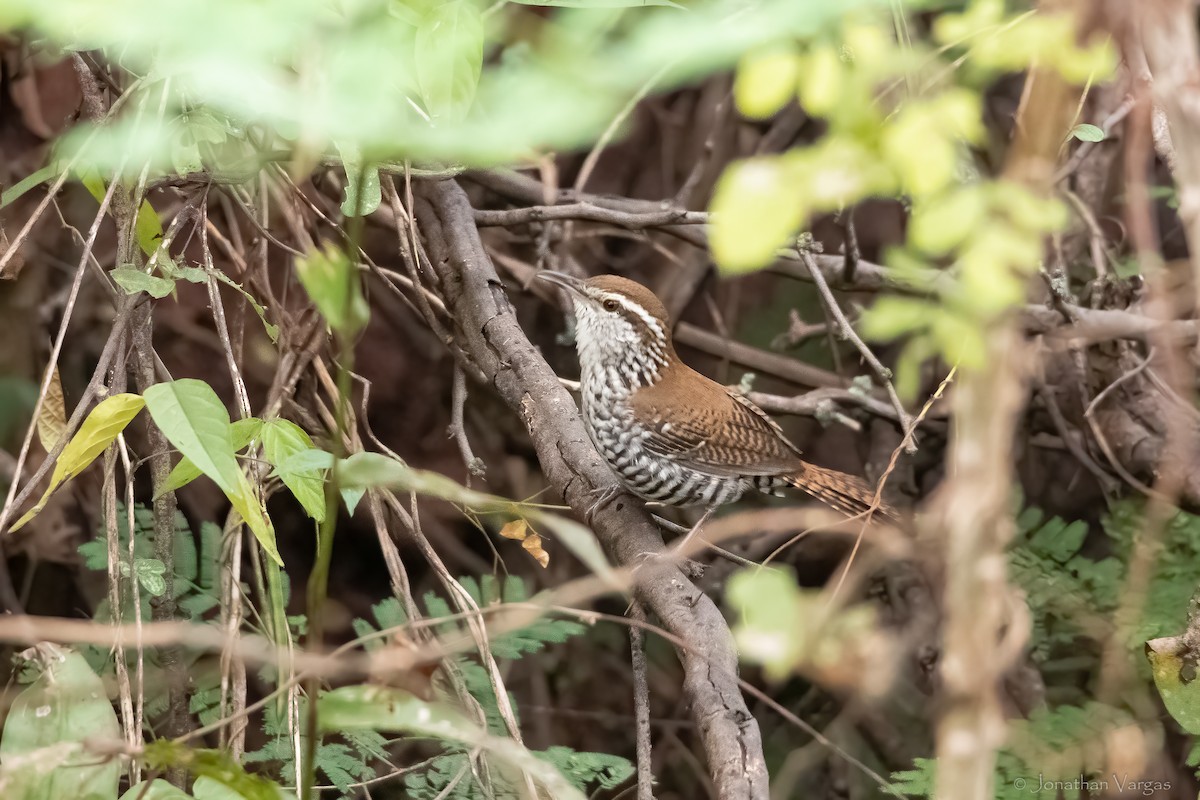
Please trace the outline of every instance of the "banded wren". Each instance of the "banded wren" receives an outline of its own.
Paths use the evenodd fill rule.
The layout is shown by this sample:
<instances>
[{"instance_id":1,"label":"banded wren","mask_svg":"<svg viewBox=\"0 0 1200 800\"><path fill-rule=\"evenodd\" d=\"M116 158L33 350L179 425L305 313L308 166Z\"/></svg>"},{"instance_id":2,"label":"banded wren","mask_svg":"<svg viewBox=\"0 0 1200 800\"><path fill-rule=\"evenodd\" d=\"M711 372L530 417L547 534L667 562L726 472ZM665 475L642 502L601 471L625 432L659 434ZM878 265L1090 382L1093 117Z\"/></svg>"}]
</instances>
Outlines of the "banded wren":
<instances>
[{"instance_id":1,"label":"banded wren","mask_svg":"<svg viewBox=\"0 0 1200 800\"><path fill-rule=\"evenodd\" d=\"M860 478L808 463L769 416L740 393L723 386L684 364L675 353L667 311L648 288L620 276L604 275L585 280L545 270L537 275L564 288L572 298L576 323L576 343L581 366L582 416L593 443L626 487L641 498L669 505L702 505L711 508L737 500L748 488L774 494L791 485L848 515L860 514L874 508L884 516L895 519L897 512L886 504L874 505L875 490Z\"/></svg>"}]
</instances>

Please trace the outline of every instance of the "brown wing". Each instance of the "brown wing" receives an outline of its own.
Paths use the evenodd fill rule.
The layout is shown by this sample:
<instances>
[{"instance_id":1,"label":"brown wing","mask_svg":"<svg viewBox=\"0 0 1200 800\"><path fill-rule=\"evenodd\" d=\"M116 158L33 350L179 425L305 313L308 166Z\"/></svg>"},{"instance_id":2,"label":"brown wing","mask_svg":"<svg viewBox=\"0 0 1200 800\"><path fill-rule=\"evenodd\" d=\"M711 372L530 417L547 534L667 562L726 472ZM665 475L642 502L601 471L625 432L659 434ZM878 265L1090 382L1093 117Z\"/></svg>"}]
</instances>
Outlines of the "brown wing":
<instances>
[{"instance_id":1,"label":"brown wing","mask_svg":"<svg viewBox=\"0 0 1200 800\"><path fill-rule=\"evenodd\" d=\"M668 368L677 372L654 385L638 390L633 399L635 413L651 432L643 444L649 451L687 467L717 475L765 476L791 472L801 467L800 453L784 436L778 425L760 409L744 397L678 362Z\"/></svg>"}]
</instances>

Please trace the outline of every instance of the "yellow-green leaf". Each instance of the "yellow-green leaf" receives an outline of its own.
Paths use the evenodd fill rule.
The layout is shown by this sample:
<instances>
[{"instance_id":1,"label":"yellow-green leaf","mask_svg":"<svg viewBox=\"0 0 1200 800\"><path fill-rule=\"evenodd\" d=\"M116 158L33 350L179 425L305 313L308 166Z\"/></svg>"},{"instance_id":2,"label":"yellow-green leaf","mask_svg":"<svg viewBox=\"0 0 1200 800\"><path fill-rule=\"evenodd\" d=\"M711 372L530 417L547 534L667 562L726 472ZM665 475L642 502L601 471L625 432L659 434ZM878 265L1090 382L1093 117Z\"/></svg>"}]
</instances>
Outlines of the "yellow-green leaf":
<instances>
[{"instance_id":1,"label":"yellow-green leaf","mask_svg":"<svg viewBox=\"0 0 1200 800\"><path fill-rule=\"evenodd\" d=\"M346 335L352 335L363 328L369 319L369 308L362 294L356 270L343 253L330 244L321 249L312 251L296 261L297 275L309 296L331 328Z\"/></svg>"},{"instance_id":2,"label":"yellow-green leaf","mask_svg":"<svg viewBox=\"0 0 1200 800\"><path fill-rule=\"evenodd\" d=\"M158 249L164 233L160 218L148 200L143 199L135 223L135 235L141 249L147 256L151 256ZM80 172L79 178L81 182L98 202L102 202L107 190L104 180L94 168L88 168Z\"/></svg>"},{"instance_id":3,"label":"yellow-green leaf","mask_svg":"<svg viewBox=\"0 0 1200 800\"><path fill-rule=\"evenodd\" d=\"M800 70L800 55L793 46L779 46L761 51L753 51L744 56L738 66L734 87L734 98L738 108L744 116L760 119L771 117L794 97Z\"/></svg>"},{"instance_id":4,"label":"yellow-green leaf","mask_svg":"<svg viewBox=\"0 0 1200 800\"><path fill-rule=\"evenodd\" d=\"M1151 665L1154 682L1167 710L1186 732L1200 735L1200 680L1196 680L1195 664L1188 667L1185 663L1176 638L1164 638L1146 642L1146 655Z\"/></svg>"},{"instance_id":5,"label":"yellow-green leaf","mask_svg":"<svg viewBox=\"0 0 1200 800\"><path fill-rule=\"evenodd\" d=\"M710 209L713 215L709 241L712 252L719 268L727 274L743 273L765 267L775 260L777 250L788 243L805 220L807 208L802 196L791 176L776 157L761 157L738 162L729 166L717 184Z\"/></svg>"},{"instance_id":6,"label":"yellow-green leaf","mask_svg":"<svg viewBox=\"0 0 1200 800\"><path fill-rule=\"evenodd\" d=\"M279 565L283 567L283 562L277 549L276 536L271 520L267 514L257 493L247 477L239 471L237 487L234 492L225 492L234 509L242 518L267 554Z\"/></svg>"},{"instance_id":7,"label":"yellow-green leaf","mask_svg":"<svg viewBox=\"0 0 1200 800\"><path fill-rule=\"evenodd\" d=\"M92 410L59 457L47 488L37 504L19 519L10 530L15 531L23 526L43 509L51 494L63 483L81 472L114 441L145 404L143 398L134 394L118 394L105 399Z\"/></svg>"}]
</instances>

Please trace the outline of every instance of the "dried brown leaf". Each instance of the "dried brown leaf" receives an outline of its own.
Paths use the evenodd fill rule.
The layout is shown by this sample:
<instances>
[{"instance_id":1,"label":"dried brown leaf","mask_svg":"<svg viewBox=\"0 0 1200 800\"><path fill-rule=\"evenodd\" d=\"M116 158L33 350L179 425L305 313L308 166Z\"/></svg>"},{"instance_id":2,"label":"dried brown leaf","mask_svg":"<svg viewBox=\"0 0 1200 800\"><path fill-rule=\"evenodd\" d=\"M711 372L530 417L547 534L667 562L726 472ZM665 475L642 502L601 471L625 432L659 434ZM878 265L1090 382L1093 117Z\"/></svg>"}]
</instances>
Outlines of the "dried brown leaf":
<instances>
[{"instance_id":1,"label":"dried brown leaf","mask_svg":"<svg viewBox=\"0 0 1200 800\"><path fill-rule=\"evenodd\" d=\"M542 548L542 540L539 534L533 533L525 538L522 542L522 546L544 569L548 566L550 558L549 554Z\"/></svg>"},{"instance_id":2,"label":"dried brown leaf","mask_svg":"<svg viewBox=\"0 0 1200 800\"><path fill-rule=\"evenodd\" d=\"M525 540L527 535L527 521L523 519L515 519L505 524L498 533L505 538L517 540Z\"/></svg>"},{"instance_id":3,"label":"dried brown leaf","mask_svg":"<svg viewBox=\"0 0 1200 800\"><path fill-rule=\"evenodd\" d=\"M37 420L37 429L39 440L46 451L50 452L62 437L66 427L66 419L64 399L59 370L55 367L44 398Z\"/></svg>"}]
</instances>

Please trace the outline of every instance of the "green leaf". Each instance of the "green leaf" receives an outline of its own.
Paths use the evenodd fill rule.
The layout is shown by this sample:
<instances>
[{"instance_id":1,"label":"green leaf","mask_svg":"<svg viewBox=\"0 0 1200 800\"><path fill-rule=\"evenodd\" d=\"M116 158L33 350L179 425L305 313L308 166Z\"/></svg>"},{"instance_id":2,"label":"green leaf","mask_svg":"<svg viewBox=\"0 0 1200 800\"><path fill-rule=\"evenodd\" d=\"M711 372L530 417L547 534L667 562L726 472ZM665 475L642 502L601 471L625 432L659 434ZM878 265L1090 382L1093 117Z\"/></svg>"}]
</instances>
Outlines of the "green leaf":
<instances>
[{"instance_id":1,"label":"green leaf","mask_svg":"<svg viewBox=\"0 0 1200 800\"><path fill-rule=\"evenodd\" d=\"M150 256L159 248L164 232L159 216L148 200L143 199L135 221L135 235L141 249L146 256ZM80 172L80 180L97 202L102 202L107 190L106 182L94 168L86 168Z\"/></svg>"},{"instance_id":2,"label":"green leaf","mask_svg":"<svg viewBox=\"0 0 1200 800\"><path fill-rule=\"evenodd\" d=\"M375 165L365 165L358 149L352 145L338 147L344 166L347 182L341 209L343 214L348 217L369 215L378 209L382 199L379 171Z\"/></svg>"},{"instance_id":3,"label":"green leaf","mask_svg":"<svg viewBox=\"0 0 1200 800\"><path fill-rule=\"evenodd\" d=\"M746 116L758 119L770 118L795 97L800 74L801 58L794 46L778 46L745 54L738 66L734 87L734 96L738 109Z\"/></svg>"},{"instance_id":4,"label":"green leaf","mask_svg":"<svg viewBox=\"0 0 1200 800\"><path fill-rule=\"evenodd\" d=\"M134 571L139 582L151 596L159 597L166 591L166 582L164 578L165 566L159 559L143 558L135 560Z\"/></svg>"},{"instance_id":5,"label":"green leaf","mask_svg":"<svg viewBox=\"0 0 1200 800\"><path fill-rule=\"evenodd\" d=\"M159 215L148 200L143 199L135 221L135 234L140 247L147 256L153 255L158 249L163 237L164 232Z\"/></svg>"},{"instance_id":6,"label":"green leaf","mask_svg":"<svg viewBox=\"0 0 1200 800\"><path fill-rule=\"evenodd\" d=\"M727 594L730 605L740 612L741 620L735 629L735 636L740 652L745 658L763 665L765 674L772 680L781 680L790 674L803 657L804 638L796 622L805 618L806 604L803 600L794 575L790 570L772 569L745 569L734 574L729 580Z\"/></svg>"},{"instance_id":7,"label":"green leaf","mask_svg":"<svg viewBox=\"0 0 1200 800\"><path fill-rule=\"evenodd\" d=\"M236 459L228 410L212 388L205 382L195 379L181 379L151 386L144 393L146 405L155 422L169 441L205 475L211 479L228 495L238 491L241 472Z\"/></svg>"},{"instance_id":8,"label":"green leaf","mask_svg":"<svg viewBox=\"0 0 1200 800\"><path fill-rule=\"evenodd\" d=\"M148 409L168 440L205 475L216 482L265 550L278 564L283 565L277 549L274 529L257 493L237 463L233 439L233 432L226 407L207 383L194 379L182 379L152 386L143 393ZM246 430L253 430L253 423L247 423Z\"/></svg>"},{"instance_id":9,"label":"green leaf","mask_svg":"<svg viewBox=\"0 0 1200 800\"><path fill-rule=\"evenodd\" d=\"M55 798L77 798L81 800L111 800L117 796L121 767L120 759L101 757L87 750L85 742L92 741L114 744L122 742L121 729L102 682L81 655L68 648L42 643L35 648L36 658L43 670L37 679L17 696L9 710L0 741L0 768L4 773L5 798L32 800ZM45 757L30 757L34 752L52 747Z\"/></svg>"},{"instance_id":10,"label":"green leaf","mask_svg":"<svg viewBox=\"0 0 1200 800\"><path fill-rule=\"evenodd\" d=\"M47 488L35 506L28 511L10 528L10 532L18 530L43 509L50 496L58 486L77 475L114 441L145 404L143 398L133 394L118 394L105 399L94 408L59 456Z\"/></svg>"},{"instance_id":11,"label":"green leaf","mask_svg":"<svg viewBox=\"0 0 1200 800\"><path fill-rule=\"evenodd\" d=\"M945 312L930 301L914 298L890 296L882 298L864 315L860 324L861 333L867 339L877 341L889 341L912 332L925 330L933 316Z\"/></svg>"},{"instance_id":12,"label":"green leaf","mask_svg":"<svg viewBox=\"0 0 1200 800\"><path fill-rule=\"evenodd\" d=\"M437 6L425 16L416 32L414 57L417 81L426 110L434 120L460 121L464 118L472 103L479 80L483 58L483 27L480 9L470 0L451 0Z\"/></svg>"},{"instance_id":13,"label":"green leaf","mask_svg":"<svg viewBox=\"0 0 1200 800\"><path fill-rule=\"evenodd\" d=\"M165 278L149 274L142 270L131 267L120 267L110 271L110 276L126 294L132 295L140 292L144 292L155 298L164 298L173 291L175 285L173 281Z\"/></svg>"},{"instance_id":14,"label":"green leaf","mask_svg":"<svg viewBox=\"0 0 1200 800\"><path fill-rule=\"evenodd\" d=\"M189 459L183 456L172 470L164 484L155 493L154 500L167 492L176 490L186 485L203 474ZM249 445L251 441L258 437L263 424L261 419L254 417L249 417L232 422L231 426L231 435L234 452L239 452Z\"/></svg>"},{"instance_id":15,"label":"green leaf","mask_svg":"<svg viewBox=\"0 0 1200 800\"><path fill-rule=\"evenodd\" d=\"M1197 676L1196 664L1186 665L1179 651L1177 638L1151 640L1146 643L1146 655L1151 665L1154 682L1169 713L1184 730L1192 734L1200 734L1200 681L1196 680Z\"/></svg>"},{"instance_id":16,"label":"green leaf","mask_svg":"<svg viewBox=\"0 0 1200 800\"><path fill-rule=\"evenodd\" d=\"M369 318L369 309L362 294L356 269L349 261L344 253L330 244L322 249L312 251L296 262L296 270L300 281L312 301L331 328L346 336L352 336L366 325Z\"/></svg>"},{"instance_id":17,"label":"green leaf","mask_svg":"<svg viewBox=\"0 0 1200 800\"><path fill-rule=\"evenodd\" d=\"M481 748L497 761L528 774L547 791L547 796L562 800L584 800L584 795L568 781L553 766L510 739L493 735L468 720L455 709L445 704L427 702L400 690L386 687L361 685L342 687L326 693L319 699L319 717L322 730L332 732L365 728L374 730L404 732L462 743L467 746Z\"/></svg>"},{"instance_id":18,"label":"green leaf","mask_svg":"<svg viewBox=\"0 0 1200 800\"><path fill-rule=\"evenodd\" d=\"M297 467L288 463L293 457L320 451L315 449L309 435L295 423L282 419L274 419L267 422L263 429L263 445L265 458L276 467L276 473L301 504L310 517L319 522L323 521L326 513L324 476L319 467Z\"/></svg>"},{"instance_id":19,"label":"green leaf","mask_svg":"<svg viewBox=\"0 0 1200 800\"><path fill-rule=\"evenodd\" d=\"M326 470L332 468L336 460L333 454L317 448L313 448L298 452L283 459L280 463L276 464L276 472L290 471L295 472L301 472L313 470Z\"/></svg>"},{"instance_id":20,"label":"green leaf","mask_svg":"<svg viewBox=\"0 0 1200 800\"><path fill-rule=\"evenodd\" d=\"M762 268L774 262L778 249L788 244L805 220L808 209L799 189L777 157L759 157L734 163L728 167L717 183L710 209L713 215L709 240L714 259L724 274L739 274Z\"/></svg>"},{"instance_id":21,"label":"green leaf","mask_svg":"<svg viewBox=\"0 0 1200 800\"><path fill-rule=\"evenodd\" d=\"M234 493L226 493L234 508L243 519L267 554L279 565L283 567L283 561L277 549L276 537L273 525L263 506L262 501L244 473L238 471L238 487Z\"/></svg>"},{"instance_id":22,"label":"green leaf","mask_svg":"<svg viewBox=\"0 0 1200 800\"><path fill-rule=\"evenodd\" d=\"M6 189L0 195L0 209L4 208L32 189L52 179L57 179L61 169L61 165L57 163L52 163L32 173Z\"/></svg>"},{"instance_id":23,"label":"green leaf","mask_svg":"<svg viewBox=\"0 0 1200 800\"><path fill-rule=\"evenodd\" d=\"M339 488L339 492L341 496L349 514L353 515L359 502L365 494L366 490L361 488Z\"/></svg>"},{"instance_id":24,"label":"green leaf","mask_svg":"<svg viewBox=\"0 0 1200 800\"><path fill-rule=\"evenodd\" d=\"M168 739L159 739L146 744L143 757L148 769L160 772L173 765L185 766L196 778L193 788L193 794L196 800L295 800L295 795L282 789L266 778L248 773L225 752L205 749L192 749Z\"/></svg>"},{"instance_id":25,"label":"green leaf","mask_svg":"<svg viewBox=\"0 0 1200 800\"><path fill-rule=\"evenodd\" d=\"M1079 124L1074 127L1071 132L1071 136L1081 141L1088 142L1101 142L1106 138L1103 130L1097 126L1090 124Z\"/></svg>"},{"instance_id":26,"label":"green leaf","mask_svg":"<svg viewBox=\"0 0 1200 800\"><path fill-rule=\"evenodd\" d=\"M133 786L121 796L121 800L192 800L192 796L185 793L163 779L156 779L148 782L143 781Z\"/></svg>"}]
</instances>

